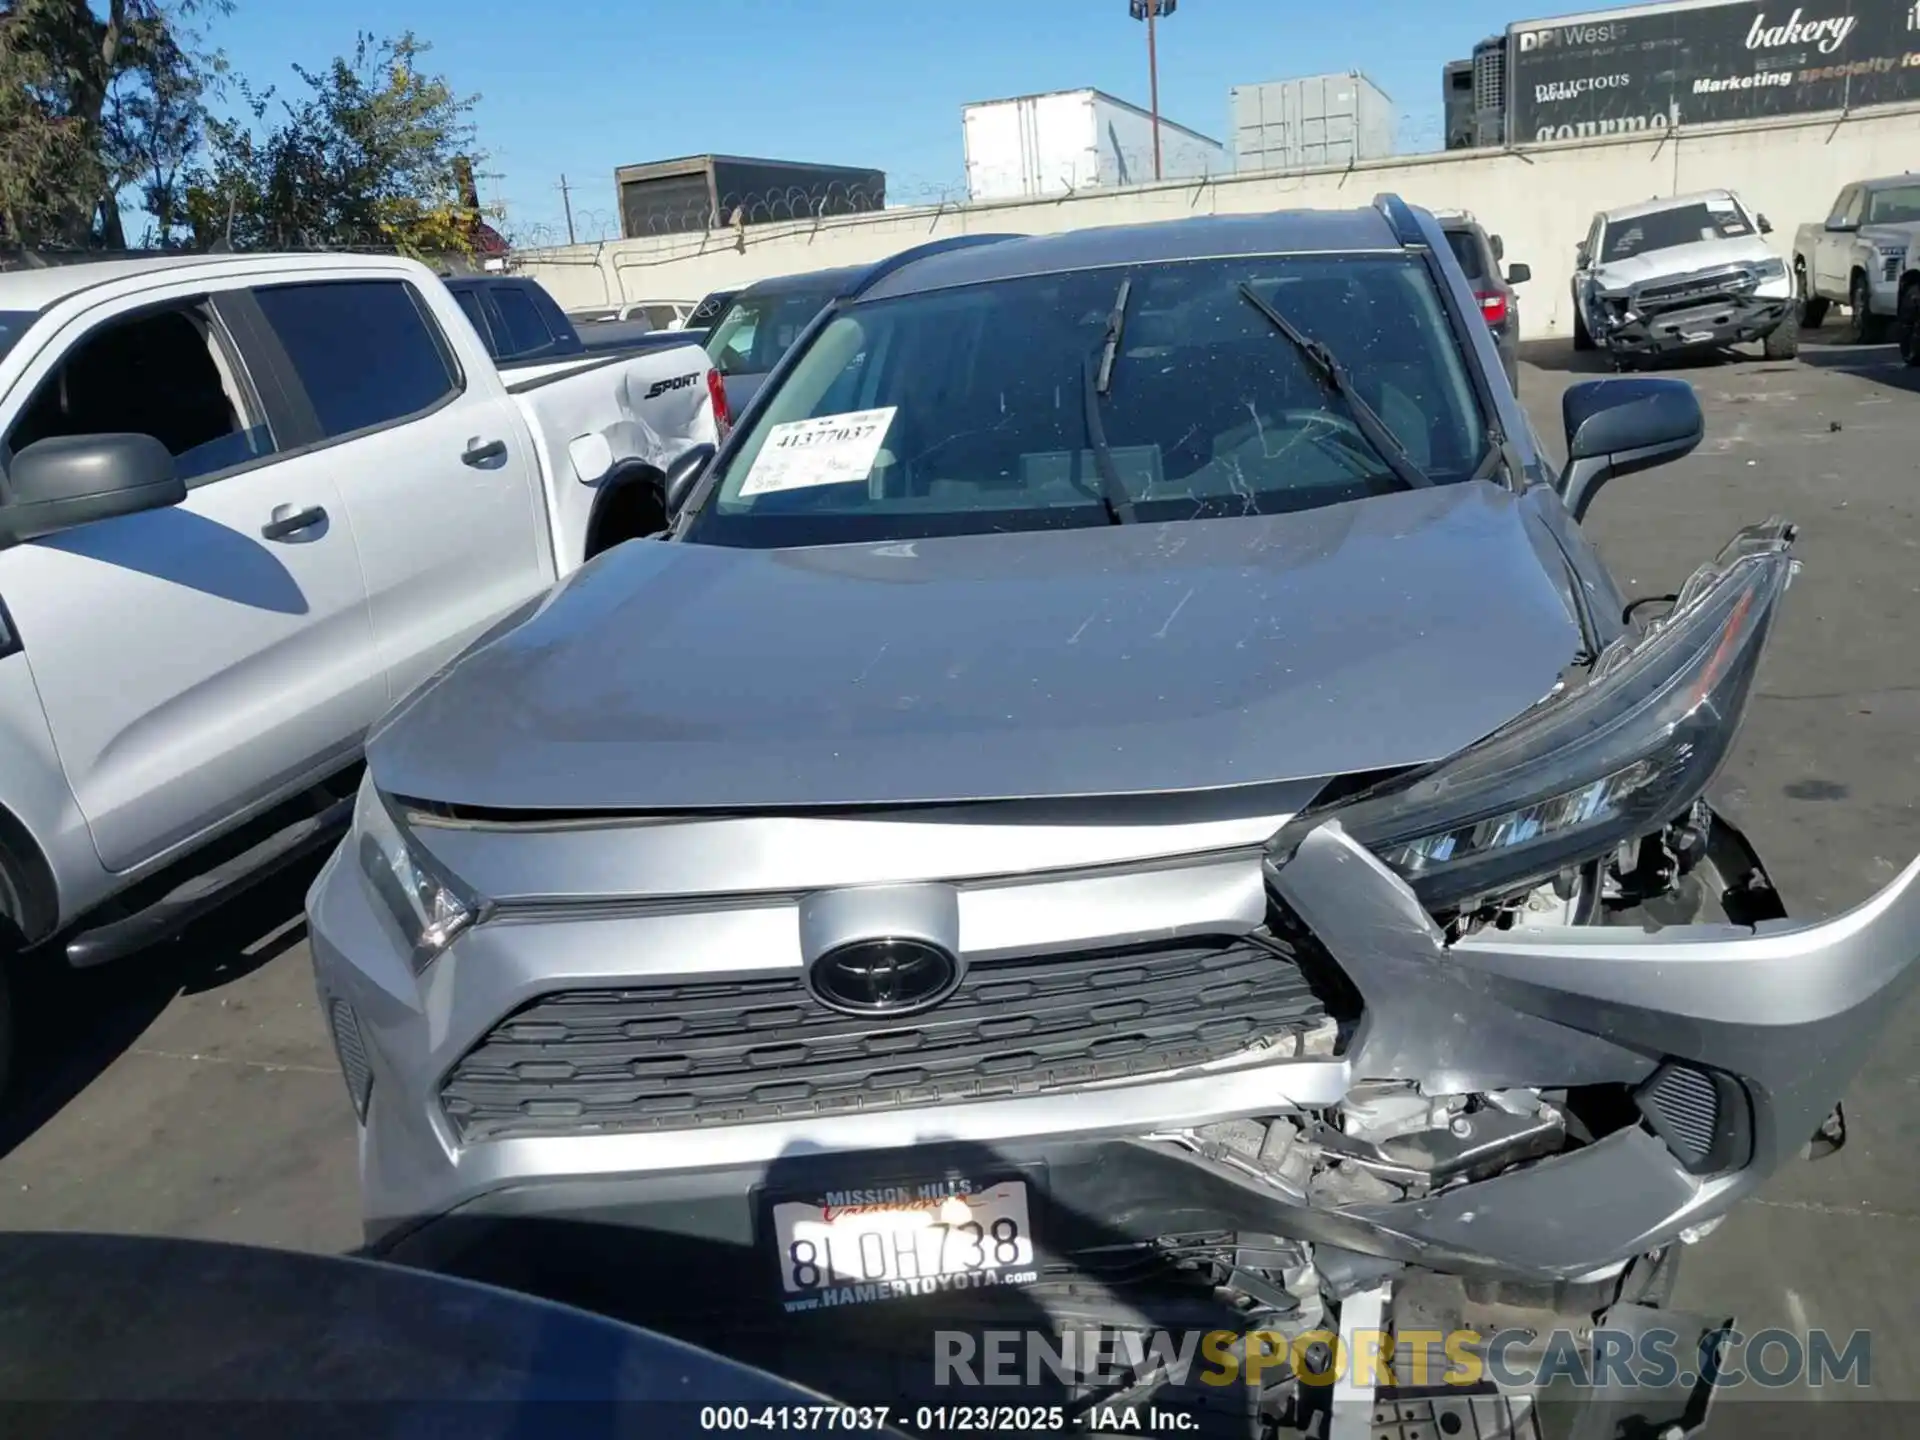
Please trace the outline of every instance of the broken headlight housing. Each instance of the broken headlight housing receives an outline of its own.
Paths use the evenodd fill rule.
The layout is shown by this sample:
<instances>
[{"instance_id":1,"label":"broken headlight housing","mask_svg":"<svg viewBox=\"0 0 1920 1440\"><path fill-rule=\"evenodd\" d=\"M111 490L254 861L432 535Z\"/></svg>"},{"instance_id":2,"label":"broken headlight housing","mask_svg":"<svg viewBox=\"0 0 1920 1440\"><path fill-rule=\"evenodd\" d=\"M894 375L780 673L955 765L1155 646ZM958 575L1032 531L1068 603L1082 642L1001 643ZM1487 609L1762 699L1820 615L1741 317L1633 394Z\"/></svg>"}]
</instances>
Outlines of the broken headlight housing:
<instances>
[{"instance_id":1,"label":"broken headlight housing","mask_svg":"<svg viewBox=\"0 0 1920 1440\"><path fill-rule=\"evenodd\" d=\"M362 873L378 903L377 910L394 929L399 942L408 952L413 970L418 974L481 916L481 901L431 861L410 838L375 786L369 770L359 789L349 838Z\"/></svg>"},{"instance_id":2,"label":"broken headlight housing","mask_svg":"<svg viewBox=\"0 0 1920 1440\"><path fill-rule=\"evenodd\" d=\"M1609 854L1624 842L1657 832L1699 800L1727 754L1745 706L1779 596L1792 578L1792 527L1776 521L1742 532L1715 562L1695 574L1665 617L1644 633L1611 645L1579 688L1563 689L1488 738L1442 762L1323 808L1310 808L1275 837L1273 856L1282 862L1306 832L1332 818L1405 880L1432 912L1464 910L1525 892L1552 877Z\"/></svg>"}]
</instances>

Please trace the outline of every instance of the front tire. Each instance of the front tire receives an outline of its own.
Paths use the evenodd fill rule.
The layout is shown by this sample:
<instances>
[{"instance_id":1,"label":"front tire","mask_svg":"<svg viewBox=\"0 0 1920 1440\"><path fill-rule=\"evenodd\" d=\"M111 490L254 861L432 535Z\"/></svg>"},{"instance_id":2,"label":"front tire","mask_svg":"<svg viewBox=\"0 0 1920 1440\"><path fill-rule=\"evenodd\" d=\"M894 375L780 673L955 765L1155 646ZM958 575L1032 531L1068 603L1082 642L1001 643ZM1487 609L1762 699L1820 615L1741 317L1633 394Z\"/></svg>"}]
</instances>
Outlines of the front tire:
<instances>
[{"instance_id":1,"label":"front tire","mask_svg":"<svg viewBox=\"0 0 1920 1440\"><path fill-rule=\"evenodd\" d=\"M1872 314L1870 306L1870 288L1865 274L1855 273L1848 289L1851 312L1848 336L1851 342L1857 344L1877 344L1884 338L1885 323L1883 318Z\"/></svg>"},{"instance_id":2,"label":"front tire","mask_svg":"<svg viewBox=\"0 0 1920 1440\"><path fill-rule=\"evenodd\" d=\"M4 934L5 920L0 918L0 1102L4 1102L9 1095L13 1057L12 1001L10 996L11 972L14 963L12 941Z\"/></svg>"},{"instance_id":3,"label":"front tire","mask_svg":"<svg viewBox=\"0 0 1920 1440\"><path fill-rule=\"evenodd\" d=\"M1763 338L1762 345L1764 357L1769 360L1790 360L1796 357L1799 349L1799 316L1791 309L1785 318Z\"/></svg>"},{"instance_id":4,"label":"front tire","mask_svg":"<svg viewBox=\"0 0 1920 1440\"><path fill-rule=\"evenodd\" d=\"M1920 367L1920 277L1910 277L1904 284L1900 293L1899 311L1896 323L1897 340L1901 356L1907 365Z\"/></svg>"},{"instance_id":5,"label":"front tire","mask_svg":"<svg viewBox=\"0 0 1920 1440\"><path fill-rule=\"evenodd\" d=\"M1578 352L1589 352L1596 349L1596 342L1588 329L1577 300L1574 307L1573 326L1573 349Z\"/></svg>"},{"instance_id":6,"label":"front tire","mask_svg":"<svg viewBox=\"0 0 1920 1440\"><path fill-rule=\"evenodd\" d=\"M1813 296L1810 292L1806 269L1803 265L1795 265L1796 294L1799 304L1799 322L1802 329L1814 330L1821 328L1829 308L1829 301Z\"/></svg>"}]
</instances>

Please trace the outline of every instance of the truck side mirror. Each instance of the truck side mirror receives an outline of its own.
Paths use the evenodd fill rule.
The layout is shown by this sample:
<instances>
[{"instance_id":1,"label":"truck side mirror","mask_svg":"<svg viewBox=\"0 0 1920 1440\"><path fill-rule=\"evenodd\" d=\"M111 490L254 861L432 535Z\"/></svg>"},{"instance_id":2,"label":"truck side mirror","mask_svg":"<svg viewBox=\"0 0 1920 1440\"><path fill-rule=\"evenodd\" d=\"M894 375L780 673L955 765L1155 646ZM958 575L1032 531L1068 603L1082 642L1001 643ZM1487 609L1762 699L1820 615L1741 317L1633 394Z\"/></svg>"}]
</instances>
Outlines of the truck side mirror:
<instances>
[{"instance_id":1,"label":"truck side mirror","mask_svg":"<svg viewBox=\"0 0 1920 1440\"><path fill-rule=\"evenodd\" d=\"M1588 245L1583 242L1576 247L1576 269L1587 269L1591 262L1591 253Z\"/></svg>"},{"instance_id":2,"label":"truck side mirror","mask_svg":"<svg viewBox=\"0 0 1920 1440\"><path fill-rule=\"evenodd\" d=\"M663 487L663 505L669 522L676 518L716 454L716 447L703 443L691 447L676 458L666 470Z\"/></svg>"},{"instance_id":3,"label":"truck side mirror","mask_svg":"<svg viewBox=\"0 0 1920 1440\"><path fill-rule=\"evenodd\" d=\"M1507 283L1511 286L1515 286L1525 283L1531 279L1531 270L1529 265L1523 262L1517 262L1509 267L1507 275Z\"/></svg>"},{"instance_id":4,"label":"truck side mirror","mask_svg":"<svg viewBox=\"0 0 1920 1440\"><path fill-rule=\"evenodd\" d=\"M0 507L0 549L100 521L171 506L185 501L188 492L169 451L158 439L146 434L108 433L47 438L33 443L14 457L7 474L8 498Z\"/></svg>"},{"instance_id":5,"label":"truck side mirror","mask_svg":"<svg viewBox=\"0 0 1920 1440\"><path fill-rule=\"evenodd\" d=\"M1763 213L1756 216L1758 230L1761 235L1770 235L1773 231L1773 227L1767 216Z\"/></svg>"},{"instance_id":6,"label":"truck side mirror","mask_svg":"<svg viewBox=\"0 0 1920 1440\"><path fill-rule=\"evenodd\" d=\"M1835 215L1828 218L1824 227L1828 232L1844 233L1856 230L1857 226L1843 215Z\"/></svg>"},{"instance_id":7,"label":"truck side mirror","mask_svg":"<svg viewBox=\"0 0 1920 1440\"><path fill-rule=\"evenodd\" d=\"M1677 460L1694 450L1704 436L1704 420L1697 396L1689 383L1671 379L1637 377L1591 381L1570 387L1563 395L1563 416L1569 460L1556 487L1574 520L1582 519L1599 489L1610 480Z\"/></svg>"}]
</instances>

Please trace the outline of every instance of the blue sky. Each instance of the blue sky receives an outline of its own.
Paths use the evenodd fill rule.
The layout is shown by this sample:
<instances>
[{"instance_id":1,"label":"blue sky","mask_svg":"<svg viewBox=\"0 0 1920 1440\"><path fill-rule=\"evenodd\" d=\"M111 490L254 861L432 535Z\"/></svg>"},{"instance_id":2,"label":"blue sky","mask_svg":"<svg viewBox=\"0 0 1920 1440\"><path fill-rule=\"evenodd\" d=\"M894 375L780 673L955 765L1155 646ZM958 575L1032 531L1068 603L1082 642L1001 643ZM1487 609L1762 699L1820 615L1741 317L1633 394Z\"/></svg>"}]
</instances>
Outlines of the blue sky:
<instances>
[{"instance_id":1,"label":"blue sky","mask_svg":"<svg viewBox=\"0 0 1920 1440\"><path fill-rule=\"evenodd\" d=\"M213 23L208 38L255 82L292 82L290 63L319 64L350 49L357 29L390 35L409 27L435 47L429 62L464 92L480 92L480 144L490 155L481 192L507 205L512 230L556 232L561 224L560 176L568 176L581 237L618 232L611 174L618 165L710 151L876 167L887 171L893 201L930 200L964 185L960 109L967 101L1092 85L1144 106L1148 89L1144 26L1129 19L1124 0L562 0L548 7L517 0L237 0L233 15ZM1439 148L1440 67L1514 19L1612 7L1608 0L1521 7L1509 0L1187 0L1159 27L1162 113L1224 142L1230 85L1358 68L1385 89L1400 113L1402 150Z\"/></svg>"}]
</instances>

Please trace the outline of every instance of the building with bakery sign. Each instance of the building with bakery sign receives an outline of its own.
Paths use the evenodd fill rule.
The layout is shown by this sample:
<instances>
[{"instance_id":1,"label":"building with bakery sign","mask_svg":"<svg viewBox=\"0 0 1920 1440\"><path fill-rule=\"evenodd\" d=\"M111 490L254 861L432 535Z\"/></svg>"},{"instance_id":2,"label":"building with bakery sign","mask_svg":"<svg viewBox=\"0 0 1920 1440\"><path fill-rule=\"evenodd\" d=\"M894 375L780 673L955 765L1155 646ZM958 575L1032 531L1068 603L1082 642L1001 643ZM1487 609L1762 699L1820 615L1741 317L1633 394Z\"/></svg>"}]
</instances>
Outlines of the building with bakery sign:
<instances>
[{"instance_id":1,"label":"building with bakery sign","mask_svg":"<svg viewBox=\"0 0 1920 1440\"><path fill-rule=\"evenodd\" d=\"M1507 141L1519 144L1668 129L1676 126L1859 108L1920 100L1920 0L1674 0L1670 2L1515 24L1507 30Z\"/></svg>"}]
</instances>

